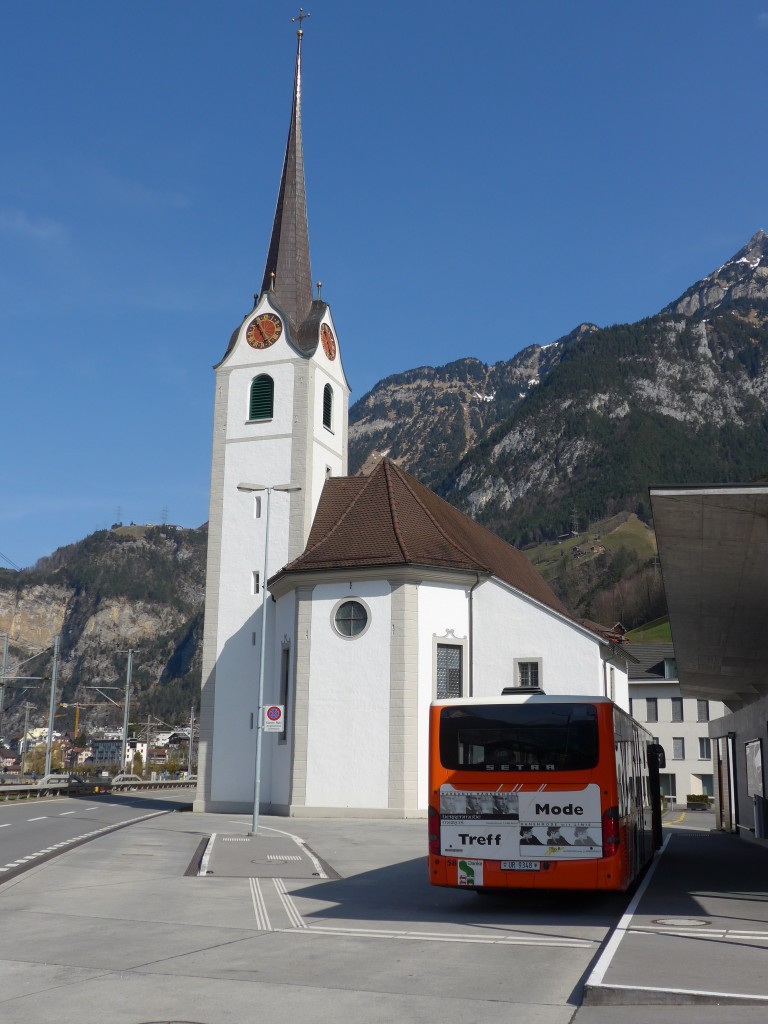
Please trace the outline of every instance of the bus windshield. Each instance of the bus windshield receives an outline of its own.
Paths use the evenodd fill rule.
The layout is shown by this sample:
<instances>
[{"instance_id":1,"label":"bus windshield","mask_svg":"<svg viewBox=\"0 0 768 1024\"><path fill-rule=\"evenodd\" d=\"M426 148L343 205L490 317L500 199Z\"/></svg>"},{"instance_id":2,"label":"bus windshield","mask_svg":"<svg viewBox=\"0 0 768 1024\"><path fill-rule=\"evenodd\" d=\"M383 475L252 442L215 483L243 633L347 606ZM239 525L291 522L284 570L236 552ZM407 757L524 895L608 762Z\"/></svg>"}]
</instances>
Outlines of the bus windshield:
<instances>
[{"instance_id":1,"label":"bus windshield","mask_svg":"<svg viewBox=\"0 0 768 1024\"><path fill-rule=\"evenodd\" d=\"M499 771L563 771L593 769L598 763L598 737L597 712L594 705L581 703L531 703L522 704L445 706L440 711L440 759L443 767L450 770Z\"/></svg>"}]
</instances>

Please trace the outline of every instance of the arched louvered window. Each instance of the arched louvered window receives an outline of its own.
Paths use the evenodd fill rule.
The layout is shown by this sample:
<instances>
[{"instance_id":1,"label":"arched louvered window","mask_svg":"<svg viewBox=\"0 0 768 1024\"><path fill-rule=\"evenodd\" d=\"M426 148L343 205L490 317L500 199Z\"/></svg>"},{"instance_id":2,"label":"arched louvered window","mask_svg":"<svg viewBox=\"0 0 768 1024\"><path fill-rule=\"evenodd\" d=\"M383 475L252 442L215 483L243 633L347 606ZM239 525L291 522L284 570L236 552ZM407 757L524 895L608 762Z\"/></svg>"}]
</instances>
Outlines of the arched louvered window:
<instances>
[{"instance_id":1,"label":"arched louvered window","mask_svg":"<svg viewBox=\"0 0 768 1024\"><path fill-rule=\"evenodd\" d=\"M252 382L250 390L249 415L249 420L258 420L271 419L273 415L274 397L274 381L269 375L258 375Z\"/></svg>"},{"instance_id":2,"label":"arched louvered window","mask_svg":"<svg viewBox=\"0 0 768 1024\"><path fill-rule=\"evenodd\" d=\"M326 384L324 388L323 397L323 425L330 430L332 427L333 400L333 391L330 384Z\"/></svg>"}]
</instances>

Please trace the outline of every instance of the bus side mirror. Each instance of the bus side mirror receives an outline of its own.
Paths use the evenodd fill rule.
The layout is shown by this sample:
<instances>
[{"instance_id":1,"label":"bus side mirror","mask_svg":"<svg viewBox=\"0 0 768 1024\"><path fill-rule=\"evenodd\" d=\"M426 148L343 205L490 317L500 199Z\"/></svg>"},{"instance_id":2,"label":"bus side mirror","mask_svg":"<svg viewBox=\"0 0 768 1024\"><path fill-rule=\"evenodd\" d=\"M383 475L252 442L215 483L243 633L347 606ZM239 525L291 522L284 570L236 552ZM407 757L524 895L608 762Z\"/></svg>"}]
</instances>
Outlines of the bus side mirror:
<instances>
[{"instance_id":1,"label":"bus side mirror","mask_svg":"<svg viewBox=\"0 0 768 1024\"><path fill-rule=\"evenodd\" d=\"M666 766L666 760L664 748L659 743L648 743L648 754L656 758L658 769L663 770Z\"/></svg>"}]
</instances>

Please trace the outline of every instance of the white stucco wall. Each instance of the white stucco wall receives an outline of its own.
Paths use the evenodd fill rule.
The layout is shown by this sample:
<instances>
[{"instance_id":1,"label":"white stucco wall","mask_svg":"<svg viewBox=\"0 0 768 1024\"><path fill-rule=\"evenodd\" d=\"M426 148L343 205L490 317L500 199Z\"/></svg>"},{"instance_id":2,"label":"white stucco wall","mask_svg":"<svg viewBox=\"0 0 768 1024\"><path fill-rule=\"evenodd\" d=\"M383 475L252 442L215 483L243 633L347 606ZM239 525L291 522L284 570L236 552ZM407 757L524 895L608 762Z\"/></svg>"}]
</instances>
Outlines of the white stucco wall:
<instances>
[{"instance_id":1,"label":"white stucco wall","mask_svg":"<svg viewBox=\"0 0 768 1024\"><path fill-rule=\"evenodd\" d=\"M388 806L390 675L391 593L389 584L383 581L321 585L313 591L311 639L306 801L308 807L384 808ZM357 598L369 608L369 628L357 638L342 638L332 626L332 614L338 602Z\"/></svg>"},{"instance_id":2,"label":"white stucco wall","mask_svg":"<svg viewBox=\"0 0 768 1024\"><path fill-rule=\"evenodd\" d=\"M603 695L602 661L599 642L562 617L497 581L489 580L476 589L474 597L475 638L473 696L499 696L503 688L517 684L514 673L515 659L530 660L541 659L540 684L547 694Z\"/></svg>"},{"instance_id":3,"label":"white stucco wall","mask_svg":"<svg viewBox=\"0 0 768 1024\"><path fill-rule=\"evenodd\" d=\"M426 810L428 791L428 711L430 703L435 697L435 648L437 643L460 644L464 647L464 676L466 680L466 660L468 656L469 610L468 591L466 586L452 586L441 583L424 582L419 586L418 599L419 636L418 641L418 807Z\"/></svg>"}]
</instances>

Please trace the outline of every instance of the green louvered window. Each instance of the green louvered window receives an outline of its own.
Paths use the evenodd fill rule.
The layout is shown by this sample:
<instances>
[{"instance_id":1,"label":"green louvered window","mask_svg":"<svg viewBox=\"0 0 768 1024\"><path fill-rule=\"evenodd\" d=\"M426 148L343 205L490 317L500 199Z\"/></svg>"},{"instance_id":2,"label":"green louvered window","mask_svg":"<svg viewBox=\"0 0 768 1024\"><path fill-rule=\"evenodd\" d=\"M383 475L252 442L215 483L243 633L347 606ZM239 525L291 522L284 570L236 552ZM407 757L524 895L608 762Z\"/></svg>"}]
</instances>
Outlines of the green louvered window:
<instances>
[{"instance_id":1,"label":"green louvered window","mask_svg":"<svg viewBox=\"0 0 768 1024\"><path fill-rule=\"evenodd\" d=\"M323 426L331 430L332 426L333 400L333 391L330 384L326 384L324 388L323 397Z\"/></svg>"},{"instance_id":2,"label":"green louvered window","mask_svg":"<svg viewBox=\"0 0 768 1024\"><path fill-rule=\"evenodd\" d=\"M271 419L273 415L274 397L274 381L269 375L259 375L252 382L250 390L249 420L258 420Z\"/></svg>"}]
</instances>

